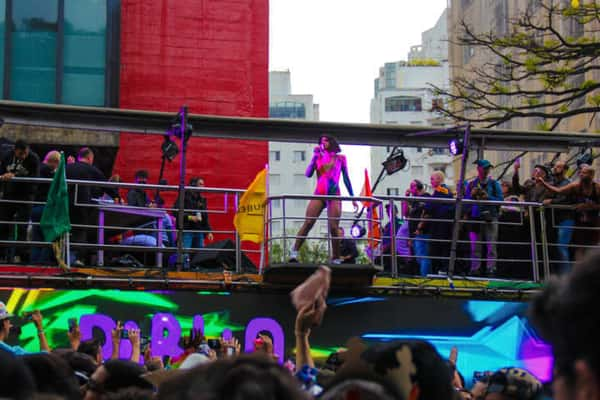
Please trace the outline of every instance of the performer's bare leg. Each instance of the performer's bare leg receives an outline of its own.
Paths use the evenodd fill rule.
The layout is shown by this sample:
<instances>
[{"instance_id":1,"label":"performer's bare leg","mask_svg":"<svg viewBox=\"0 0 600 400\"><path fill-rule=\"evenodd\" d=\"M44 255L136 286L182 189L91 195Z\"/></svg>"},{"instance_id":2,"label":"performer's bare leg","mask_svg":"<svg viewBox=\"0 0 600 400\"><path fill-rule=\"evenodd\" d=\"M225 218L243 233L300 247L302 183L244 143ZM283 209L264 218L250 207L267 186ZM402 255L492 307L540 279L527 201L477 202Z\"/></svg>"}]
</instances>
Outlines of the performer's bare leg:
<instances>
[{"instance_id":1,"label":"performer's bare leg","mask_svg":"<svg viewBox=\"0 0 600 400\"><path fill-rule=\"evenodd\" d=\"M306 235L310 232L316 221L316 220L320 215L326 204L321 200L315 199L311 199L307 207L306 214L306 219L304 223L298 232L297 237L292 250L297 251L302 245L306 239Z\"/></svg>"}]
</instances>

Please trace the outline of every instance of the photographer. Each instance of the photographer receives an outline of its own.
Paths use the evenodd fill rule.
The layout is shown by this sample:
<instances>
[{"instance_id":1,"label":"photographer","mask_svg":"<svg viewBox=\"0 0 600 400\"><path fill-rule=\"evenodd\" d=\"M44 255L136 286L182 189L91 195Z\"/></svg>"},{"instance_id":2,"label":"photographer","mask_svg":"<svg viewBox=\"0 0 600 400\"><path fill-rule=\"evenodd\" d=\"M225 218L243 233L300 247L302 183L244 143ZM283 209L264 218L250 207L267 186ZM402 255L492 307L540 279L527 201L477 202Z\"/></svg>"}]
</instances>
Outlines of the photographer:
<instances>
[{"instance_id":1,"label":"photographer","mask_svg":"<svg viewBox=\"0 0 600 400\"><path fill-rule=\"evenodd\" d=\"M498 238L498 224L499 206L493 205L480 205L476 204L467 206L465 219L476 221L469 226L469 237L471 244L471 262L470 275L479 275L480 271L482 255L482 242L486 242L487 248L486 267L488 276L493 276L496 271L497 247L496 242ZM502 190L499 183L488 175L492 167L491 163L487 160L482 159L474 162L477 166L478 176L467 184L465 196L465 199L484 201L503 201L503 197Z\"/></svg>"}]
</instances>

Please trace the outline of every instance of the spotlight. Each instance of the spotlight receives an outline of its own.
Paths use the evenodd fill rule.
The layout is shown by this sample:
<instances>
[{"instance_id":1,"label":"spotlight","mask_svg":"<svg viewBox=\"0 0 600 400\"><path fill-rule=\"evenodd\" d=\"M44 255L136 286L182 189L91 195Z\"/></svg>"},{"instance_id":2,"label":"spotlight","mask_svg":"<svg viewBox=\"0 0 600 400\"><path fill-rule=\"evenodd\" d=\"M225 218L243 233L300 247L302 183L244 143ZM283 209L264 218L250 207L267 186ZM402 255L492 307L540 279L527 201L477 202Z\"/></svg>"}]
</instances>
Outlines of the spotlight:
<instances>
[{"instance_id":1,"label":"spotlight","mask_svg":"<svg viewBox=\"0 0 600 400\"><path fill-rule=\"evenodd\" d=\"M176 143L170 139L169 135L165 135L164 141L161 147L162 153L163 153L163 157L167 159L168 161L172 161L178 153L179 151L178 147Z\"/></svg>"},{"instance_id":2,"label":"spotlight","mask_svg":"<svg viewBox=\"0 0 600 400\"><path fill-rule=\"evenodd\" d=\"M455 156L463 153L464 149L464 142L462 138L454 138L456 139L452 139L449 143L449 150L451 155Z\"/></svg>"},{"instance_id":3,"label":"spotlight","mask_svg":"<svg viewBox=\"0 0 600 400\"><path fill-rule=\"evenodd\" d=\"M400 149L396 149L382 164L388 175L391 175L396 172L405 168L407 161L403 154L403 151Z\"/></svg>"},{"instance_id":4,"label":"spotlight","mask_svg":"<svg viewBox=\"0 0 600 400\"><path fill-rule=\"evenodd\" d=\"M352 225L350 232L352 237L356 239L359 238L363 237L366 233L366 231L365 227L356 223Z\"/></svg>"}]
</instances>

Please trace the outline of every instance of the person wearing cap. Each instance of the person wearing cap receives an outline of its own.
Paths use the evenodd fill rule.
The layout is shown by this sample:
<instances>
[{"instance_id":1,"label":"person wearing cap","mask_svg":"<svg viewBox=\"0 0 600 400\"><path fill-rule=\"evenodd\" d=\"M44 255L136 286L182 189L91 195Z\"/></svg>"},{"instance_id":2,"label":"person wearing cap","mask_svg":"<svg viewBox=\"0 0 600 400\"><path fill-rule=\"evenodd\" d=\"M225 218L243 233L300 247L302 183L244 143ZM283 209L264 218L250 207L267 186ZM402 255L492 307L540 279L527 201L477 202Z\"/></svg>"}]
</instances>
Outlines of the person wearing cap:
<instances>
[{"instance_id":1,"label":"person wearing cap","mask_svg":"<svg viewBox=\"0 0 600 400\"><path fill-rule=\"evenodd\" d=\"M509 367L500 369L490 376L483 400L540 400L544 398L541 382L537 378L527 371L521 368L513 367Z\"/></svg>"},{"instance_id":2,"label":"person wearing cap","mask_svg":"<svg viewBox=\"0 0 600 400\"><path fill-rule=\"evenodd\" d=\"M476 204L466 207L467 214L466 218L475 221L470 227L469 235L471 250L471 262L470 275L476 275L480 274L482 255L482 244L486 241L487 249L486 266L488 275L494 275L496 271L497 247L496 243L498 239L498 224L499 206L493 205L483 205ZM488 160L481 159L474 162L477 166L478 176L472 180L468 182L465 195L465 199L484 201L503 201L503 197L502 190L499 183L489 176L490 171L493 166Z\"/></svg>"},{"instance_id":3,"label":"person wearing cap","mask_svg":"<svg viewBox=\"0 0 600 400\"><path fill-rule=\"evenodd\" d=\"M515 161L514 168L514 173L512 179L513 190L515 194L522 197L525 202L541 202L551 196L551 192L545 188L543 184L539 183L536 179L540 178L546 180L550 179L552 176L550 168L542 164L536 164L531 179L526 180L522 185L519 182L519 175L520 163Z\"/></svg>"},{"instance_id":4,"label":"person wearing cap","mask_svg":"<svg viewBox=\"0 0 600 400\"><path fill-rule=\"evenodd\" d=\"M15 355L20 355L29 354L30 352L18 346L11 346L5 343L5 342L9 336L10 332L13 327L11 320L14 316L13 314L9 312L4 302L0 302L0 349L4 350ZM39 310L37 310L30 315L37 328L39 341L40 341L40 349L43 351L50 351L48 343L42 325L43 318Z\"/></svg>"}]
</instances>

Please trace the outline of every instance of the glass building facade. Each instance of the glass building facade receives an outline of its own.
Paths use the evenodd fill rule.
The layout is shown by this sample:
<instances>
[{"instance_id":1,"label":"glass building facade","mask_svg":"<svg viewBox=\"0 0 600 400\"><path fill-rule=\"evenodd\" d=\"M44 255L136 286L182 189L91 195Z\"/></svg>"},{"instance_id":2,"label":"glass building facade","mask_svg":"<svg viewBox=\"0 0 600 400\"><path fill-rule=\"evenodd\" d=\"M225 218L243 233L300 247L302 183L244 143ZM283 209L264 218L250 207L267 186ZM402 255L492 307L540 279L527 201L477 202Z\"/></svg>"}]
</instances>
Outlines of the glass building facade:
<instances>
[{"instance_id":1,"label":"glass building facade","mask_svg":"<svg viewBox=\"0 0 600 400\"><path fill-rule=\"evenodd\" d=\"M118 106L118 76L120 8L120 0L0 0L0 68L3 78L0 83L2 98L21 101L91 106Z\"/></svg>"}]
</instances>

